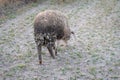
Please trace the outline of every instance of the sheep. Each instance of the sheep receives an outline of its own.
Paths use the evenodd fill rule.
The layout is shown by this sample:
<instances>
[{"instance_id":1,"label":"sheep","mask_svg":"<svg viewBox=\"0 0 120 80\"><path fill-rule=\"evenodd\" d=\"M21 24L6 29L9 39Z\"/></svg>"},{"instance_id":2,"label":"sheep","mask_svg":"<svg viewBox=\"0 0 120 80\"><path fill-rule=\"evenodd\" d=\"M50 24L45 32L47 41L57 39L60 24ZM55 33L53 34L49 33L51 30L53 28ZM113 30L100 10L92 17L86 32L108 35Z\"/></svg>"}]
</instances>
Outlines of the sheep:
<instances>
[{"instance_id":1,"label":"sheep","mask_svg":"<svg viewBox=\"0 0 120 80\"><path fill-rule=\"evenodd\" d=\"M48 47L47 48L48 50L53 59L55 59L55 55L57 55L57 51L56 46L55 44L56 40L64 40L64 41L67 45L67 42L70 38L71 33L74 33L70 30L70 26L69 28L67 17L61 12L56 10L45 10L45 11L38 13L34 20L34 34L35 42L37 46L37 50L39 59L39 64L42 64L42 58L41 54L42 46ZM54 49L55 54L54 56L53 51Z\"/></svg>"}]
</instances>

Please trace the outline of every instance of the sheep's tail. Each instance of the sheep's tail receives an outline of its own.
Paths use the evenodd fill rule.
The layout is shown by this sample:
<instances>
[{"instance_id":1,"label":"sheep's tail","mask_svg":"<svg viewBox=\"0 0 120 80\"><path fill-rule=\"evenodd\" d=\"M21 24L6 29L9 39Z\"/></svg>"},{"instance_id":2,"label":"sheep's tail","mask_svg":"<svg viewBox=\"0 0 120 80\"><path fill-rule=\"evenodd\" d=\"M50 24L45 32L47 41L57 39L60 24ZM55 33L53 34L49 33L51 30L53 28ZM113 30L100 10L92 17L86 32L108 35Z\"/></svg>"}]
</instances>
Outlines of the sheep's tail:
<instances>
[{"instance_id":1,"label":"sheep's tail","mask_svg":"<svg viewBox=\"0 0 120 80\"><path fill-rule=\"evenodd\" d=\"M75 33L72 31L71 30L71 34L73 34L75 42L77 39Z\"/></svg>"}]
</instances>

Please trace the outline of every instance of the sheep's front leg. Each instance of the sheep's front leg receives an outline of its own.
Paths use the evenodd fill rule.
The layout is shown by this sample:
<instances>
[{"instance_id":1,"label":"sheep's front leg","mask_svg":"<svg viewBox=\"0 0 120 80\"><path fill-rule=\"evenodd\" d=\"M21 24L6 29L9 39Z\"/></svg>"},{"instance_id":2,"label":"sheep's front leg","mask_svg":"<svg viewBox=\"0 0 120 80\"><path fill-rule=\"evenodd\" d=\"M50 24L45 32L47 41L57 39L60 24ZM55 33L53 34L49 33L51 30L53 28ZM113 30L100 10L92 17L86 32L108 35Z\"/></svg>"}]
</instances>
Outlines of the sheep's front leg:
<instances>
[{"instance_id":1,"label":"sheep's front leg","mask_svg":"<svg viewBox=\"0 0 120 80\"><path fill-rule=\"evenodd\" d=\"M43 46L39 45L37 46L38 54L39 64L42 64L42 59L41 52L42 54L41 50L41 47Z\"/></svg>"},{"instance_id":2,"label":"sheep's front leg","mask_svg":"<svg viewBox=\"0 0 120 80\"><path fill-rule=\"evenodd\" d=\"M55 54L57 57L57 49L55 45L53 48L55 50Z\"/></svg>"},{"instance_id":3,"label":"sheep's front leg","mask_svg":"<svg viewBox=\"0 0 120 80\"><path fill-rule=\"evenodd\" d=\"M47 46L48 50L50 54L53 58L54 60L55 58L53 51L52 46L48 45L50 46Z\"/></svg>"}]
</instances>

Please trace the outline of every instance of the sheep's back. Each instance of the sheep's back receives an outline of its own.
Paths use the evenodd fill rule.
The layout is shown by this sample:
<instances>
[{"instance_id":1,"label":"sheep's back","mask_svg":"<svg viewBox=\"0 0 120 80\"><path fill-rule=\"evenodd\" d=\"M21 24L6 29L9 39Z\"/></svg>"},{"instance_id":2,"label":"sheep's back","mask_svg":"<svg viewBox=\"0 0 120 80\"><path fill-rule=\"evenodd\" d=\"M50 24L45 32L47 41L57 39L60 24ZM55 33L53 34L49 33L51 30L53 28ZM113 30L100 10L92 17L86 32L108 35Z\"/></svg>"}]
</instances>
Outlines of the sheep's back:
<instances>
[{"instance_id":1,"label":"sheep's back","mask_svg":"<svg viewBox=\"0 0 120 80\"><path fill-rule=\"evenodd\" d=\"M34 29L36 33L44 33L42 34L46 33L50 33L50 34L54 32L55 35L56 33L57 39L61 39L64 35L64 29L67 29L65 27L69 26L68 25L67 21L66 16L65 16L61 13L58 11L47 10L47 11L42 12L38 14L35 18L34 25Z\"/></svg>"}]
</instances>

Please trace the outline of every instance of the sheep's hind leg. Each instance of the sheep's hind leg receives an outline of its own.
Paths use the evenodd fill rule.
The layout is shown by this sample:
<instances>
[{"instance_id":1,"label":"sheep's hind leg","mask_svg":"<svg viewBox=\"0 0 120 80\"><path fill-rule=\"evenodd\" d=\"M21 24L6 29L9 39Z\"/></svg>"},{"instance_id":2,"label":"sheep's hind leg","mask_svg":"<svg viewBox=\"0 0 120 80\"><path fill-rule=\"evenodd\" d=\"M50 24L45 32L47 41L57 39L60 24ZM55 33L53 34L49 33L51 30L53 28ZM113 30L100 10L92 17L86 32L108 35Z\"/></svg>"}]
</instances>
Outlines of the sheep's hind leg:
<instances>
[{"instance_id":1,"label":"sheep's hind leg","mask_svg":"<svg viewBox=\"0 0 120 80\"><path fill-rule=\"evenodd\" d=\"M53 58L54 60L55 58L53 51L52 46L48 46L47 48L50 54Z\"/></svg>"},{"instance_id":2,"label":"sheep's hind leg","mask_svg":"<svg viewBox=\"0 0 120 80\"><path fill-rule=\"evenodd\" d=\"M38 45L37 48L38 52L39 64L42 64L42 59L41 52L42 54L41 49L41 45Z\"/></svg>"}]
</instances>

